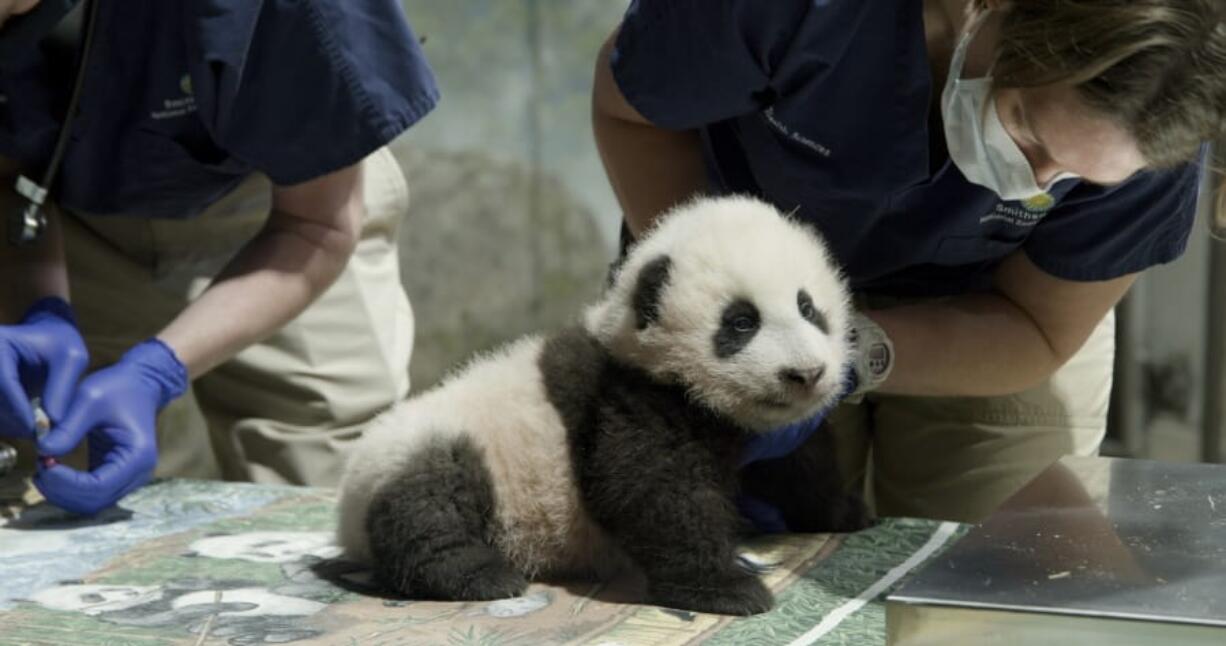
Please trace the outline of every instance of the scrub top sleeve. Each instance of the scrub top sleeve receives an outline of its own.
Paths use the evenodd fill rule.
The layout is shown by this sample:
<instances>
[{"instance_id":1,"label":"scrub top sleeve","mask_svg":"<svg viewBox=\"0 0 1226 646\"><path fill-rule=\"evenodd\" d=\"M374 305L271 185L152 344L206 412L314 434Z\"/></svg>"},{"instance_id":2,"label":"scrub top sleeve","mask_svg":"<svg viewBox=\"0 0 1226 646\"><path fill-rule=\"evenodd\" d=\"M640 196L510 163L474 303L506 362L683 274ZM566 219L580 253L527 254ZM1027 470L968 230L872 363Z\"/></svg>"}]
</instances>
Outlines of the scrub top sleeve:
<instances>
[{"instance_id":1,"label":"scrub top sleeve","mask_svg":"<svg viewBox=\"0 0 1226 646\"><path fill-rule=\"evenodd\" d=\"M629 103L653 124L666 129L691 129L765 108L769 101L772 76L811 4L811 0L634 0L624 16L610 61L614 79Z\"/></svg>"},{"instance_id":2,"label":"scrub top sleeve","mask_svg":"<svg viewBox=\"0 0 1226 646\"><path fill-rule=\"evenodd\" d=\"M435 79L399 3L394 0L334 0L310 2L268 1L253 12L250 4L214 0L215 5L232 5L233 12L209 16L214 28L201 31L199 60L203 61L192 77L205 83L196 93L203 118L218 146L268 176L280 186L304 182L354 164L389 142L427 114L440 98ZM228 15L236 24L225 25L217 16ZM235 38L246 30L249 38Z\"/></svg>"},{"instance_id":3,"label":"scrub top sleeve","mask_svg":"<svg viewBox=\"0 0 1226 646\"><path fill-rule=\"evenodd\" d=\"M1184 252L1195 219L1201 170L1201 163L1191 163L1171 170L1145 172L1116 187L1105 189L1084 184L1076 188L1049 214L1038 224L1024 246L1027 256L1040 268L1056 277L1080 281L1102 281L1141 271L1151 266L1173 261Z\"/></svg>"}]
</instances>

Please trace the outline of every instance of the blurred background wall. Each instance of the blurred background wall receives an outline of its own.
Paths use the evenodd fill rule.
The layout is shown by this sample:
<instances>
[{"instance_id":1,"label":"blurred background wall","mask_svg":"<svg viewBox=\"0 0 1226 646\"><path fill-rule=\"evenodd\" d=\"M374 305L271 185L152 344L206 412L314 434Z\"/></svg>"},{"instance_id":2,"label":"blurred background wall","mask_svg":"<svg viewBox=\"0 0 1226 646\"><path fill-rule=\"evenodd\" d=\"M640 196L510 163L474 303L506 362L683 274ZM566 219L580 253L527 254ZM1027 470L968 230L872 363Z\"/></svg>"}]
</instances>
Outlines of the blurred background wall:
<instances>
[{"instance_id":1,"label":"blurred background wall","mask_svg":"<svg viewBox=\"0 0 1226 646\"><path fill-rule=\"evenodd\" d=\"M602 171L592 139L589 116L590 85L595 54L626 8L625 0L404 0L403 4L441 84L443 99L438 109L395 143L393 148L409 178L413 202L404 232L402 270L418 324L412 371L415 391L431 386L450 367L477 352L528 332L554 329L577 314L582 303L597 294L614 251L620 214ZM1105 453L1183 461L1218 459L1226 448L1220 436L1226 352L1221 346L1226 275L1222 246L1207 235L1211 200L1207 200L1184 258L1143 275L1119 310L1119 346L1112 418Z\"/></svg>"},{"instance_id":2,"label":"blurred background wall","mask_svg":"<svg viewBox=\"0 0 1226 646\"><path fill-rule=\"evenodd\" d=\"M409 178L412 204L404 232L402 270L418 324L412 370L414 390L433 384L444 371L473 353L524 333L557 327L578 313L580 306L598 292L613 254L620 214L599 162L592 138L589 114L591 79L596 52L625 10L625 2L601 0L406 0L403 4L440 83L443 98L438 108L392 146Z\"/></svg>"},{"instance_id":3,"label":"blurred background wall","mask_svg":"<svg viewBox=\"0 0 1226 646\"><path fill-rule=\"evenodd\" d=\"M1210 234L1213 230L1220 239L1226 234L1217 195L1222 179L1216 172L1205 173L1197 222L1184 255L1175 262L1144 273L1117 309L1119 323L1116 368L1108 451L1124 455L1174 461L1221 461L1226 451L1223 429L1226 419L1226 244ZM1219 141L1211 167L1223 169L1223 145Z\"/></svg>"}]
</instances>

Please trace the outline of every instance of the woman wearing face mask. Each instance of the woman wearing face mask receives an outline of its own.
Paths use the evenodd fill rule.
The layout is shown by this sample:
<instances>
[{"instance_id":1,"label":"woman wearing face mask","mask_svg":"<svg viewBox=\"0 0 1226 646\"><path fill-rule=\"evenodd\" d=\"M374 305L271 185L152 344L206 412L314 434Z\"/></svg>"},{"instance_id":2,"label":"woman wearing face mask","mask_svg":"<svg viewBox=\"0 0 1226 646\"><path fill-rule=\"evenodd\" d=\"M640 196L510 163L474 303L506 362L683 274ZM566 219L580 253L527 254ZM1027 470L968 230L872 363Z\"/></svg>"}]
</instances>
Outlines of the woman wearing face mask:
<instances>
[{"instance_id":1,"label":"woman wearing face mask","mask_svg":"<svg viewBox=\"0 0 1226 646\"><path fill-rule=\"evenodd\" d=\"M633 237L669 206L698 192L757 194L820 230L845 267L859 306L855 394L826 416L836 434L844 475L865 487L879 514L974 520L987 513L1049 463L1065 454L1095 454L1104 435L1113 358L1113 308L1141 271L1181 255L1192 225L1204 142L1222 134L1226 101L1226 10L1218 0L1031 0L1009 3L986 0L774 0L637 0L603 49L596 69L593 119L598 146ZM780 455L805 433L790 429L773 446L757 446L749 460Z\"/></svg>"}]
</instances>

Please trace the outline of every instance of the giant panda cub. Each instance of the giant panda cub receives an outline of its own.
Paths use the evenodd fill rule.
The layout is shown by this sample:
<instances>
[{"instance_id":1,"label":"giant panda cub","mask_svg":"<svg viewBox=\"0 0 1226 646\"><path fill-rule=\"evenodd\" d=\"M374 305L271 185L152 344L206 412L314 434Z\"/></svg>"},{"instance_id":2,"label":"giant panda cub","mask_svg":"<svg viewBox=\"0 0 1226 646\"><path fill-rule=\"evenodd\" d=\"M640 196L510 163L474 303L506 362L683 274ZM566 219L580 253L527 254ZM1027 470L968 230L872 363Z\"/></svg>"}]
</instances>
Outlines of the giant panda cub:
<instances>
[{"instance_id":1,"label":"giant panda cub","mask_svg":"<svg viewBox=\"0 0 1226 646\"><path fill-rule=\"evenodd\" d=\"M530 336L475 361L436 387L398 404L374 422L351 456L341 486L339 541L349 557L369 563L382 587L418 599L476 600L518 596L532 579L583 576L607 577L623 567L637 567L647 580L648 602L673 608L729 614L751 614L769 610L774 599L756 575L738 565L736 543L745 526L734 505L738 492L747 491L778 505L794 530L845 531L861 528L865 515L859 499L841 494L828 437L821 433L793 455L753 470L757 477L739 483L738 459L747 441L756 434L811 416L836 398L848 353L848 301L845 287L824 246L811 231L758 200L739 198L700 199L671 210L628 254L606 293L585 311L580 324L548 337Z\"/></svg>"}]
</instances>

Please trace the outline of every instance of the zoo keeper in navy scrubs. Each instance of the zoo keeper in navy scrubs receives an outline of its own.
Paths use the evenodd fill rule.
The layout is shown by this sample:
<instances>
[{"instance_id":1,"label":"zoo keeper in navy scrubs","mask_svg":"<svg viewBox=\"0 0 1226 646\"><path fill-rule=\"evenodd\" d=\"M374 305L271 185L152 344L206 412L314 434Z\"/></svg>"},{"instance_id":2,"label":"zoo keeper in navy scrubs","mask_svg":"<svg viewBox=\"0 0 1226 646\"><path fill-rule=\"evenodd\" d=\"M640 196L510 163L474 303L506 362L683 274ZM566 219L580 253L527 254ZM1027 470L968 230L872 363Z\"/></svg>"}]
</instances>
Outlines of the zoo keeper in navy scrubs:
<instances>
[{"instance_id":1,"label":"zoo keeper in navy scrubs","mask_svg":"<svg viewBox=\"0 0 1226 646\"><path fill-rule=\"evenodd\" d=\"M41 460L33 482L49 501L77 513L97 513L156 474L325 486L337 482L346 450L372 416L406 394L414 325L398 271L397 234L410 198L404 178L386 145L429 112L439 99L434 78L396 0L179 0L98 0L97 25L78 118L55 189L49 231L31 250L0 244L0 437L34 439L31 408L24 395L41 395L53 427L37 444L39 455L58 457L88 446L88 471ZM55 74L40 47L0 63L0 203L8 214L17 202L11 189L17 172L38 173L51 155L73 75ZM12 11L14 0L0 0L0 10Z\"/></svg>"},{"instance_id":2,"label":"zoo keeper in navy scrubs","mask_svg":"<svg viewBox=\"0 0 1226 646\"><path fill-rule=\"evenodd\" d=\"M829 414L848 486L862 483L878 514L978 520L1051 462L1066 454L1095 455L1104 436L1113 364L1113 307L1143 269L1178 258L1185 248L1194 216L1204 142L1221 135L1226 98L1226 26L1222 3L1202 0L1023 0L636 0L601 52L594 85L594 126L599 149L632 235L641 232L657 214L695 192L756 194L814 226L827 239L856 292L859 355L853 397ZM767 442L751 459L776 456ZM750 516L764 529L777 519Z\"/></svg>"}]
</instances>

